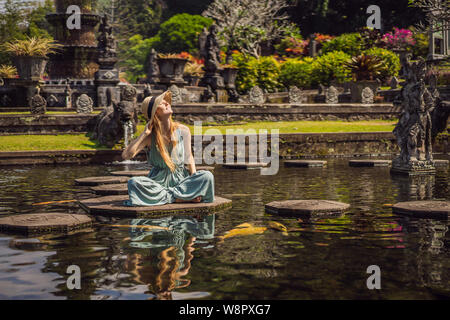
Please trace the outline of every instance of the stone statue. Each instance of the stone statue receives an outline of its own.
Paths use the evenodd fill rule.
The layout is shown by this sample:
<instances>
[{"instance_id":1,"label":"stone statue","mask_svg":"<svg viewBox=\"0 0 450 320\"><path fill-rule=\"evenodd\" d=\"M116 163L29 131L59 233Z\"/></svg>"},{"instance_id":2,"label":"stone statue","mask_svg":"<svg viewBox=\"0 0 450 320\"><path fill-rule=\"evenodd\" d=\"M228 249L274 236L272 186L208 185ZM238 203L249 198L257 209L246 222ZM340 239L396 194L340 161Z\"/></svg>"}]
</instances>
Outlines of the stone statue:
<instances>
[{"instance_id":1,"label":"stone statue","mask_svg":"<svg viewBox=\"0 0 450 320\"><path fill-rule=\"evenodd\" d=\"M93 138L98 140L100 144L112 147L124 137L124 127L131 128L130 132L136 132L136 127L138 120L138 114L136 106L136 102L137 90L133 86L129 85L124 87L121 94L121 102L112 101L112 106L105 108L101 114L96 119L96 126L95 126Z\"/></svg>"},{"instance_id":2,"label":"stone statue","mask_svg":"<svg viewBox=\"0 0 450 320\"><path fill-rule=\"evenodd\" d=\"M327 104L338 104L338 95L339 95L338 91L334 86L330 86L329 88L325 90L325 99Z\"/></svg>"},{"instance_id":3,"label":"stone statue","mask_svg":"<svg viewBox=\"0 0 450 320\"><path fill-rule=\"evenodd\" d=\"M157 52L153 49L151 49L151 51L148 57L148 68L147 79L148 83L154 84L159 82L160 74L159 66L157 62Z\"/></svg>"},{"instance_id":4,"label":"stone statue","mask_svg":"<svg viewBox=\"0 0 450 320\"><path fill-rule=\"evenodd\" d=\"M205 48L205 71L211 73L217 73L220 69L220 63L221 59L220 54L220 46L219 42L217 38L218 29L217 25L213 24L209 29L209 33L206 39Z\"/></svg>"},{"instance_id":5,"label":"stone statue","mask_svg":"<svg viewBox=\"0 0 450 320\"><path fill-rule=\"evenodd\" d=\"M422 59L415 62L410 62L410 56L405 59L403 69L406 76L406 81L395 104L400 106L402 110L399 121L393 132L396 137L401 151L399 156L393 162L392 171L409 173L420 172L434 172L434 167L432 151L432 113L440 101L439 100L436 88L430 87L430 90L425 87L426 62Z\"/></svg>"},{"instance_id":6,"label":"stone statue","mask_svg":"<svg viewBox=\"0 0 450 320\"><path fill-rule=\"evenodd\" d=\"M249 102L252 103L258 104L262 104L265 102L265 98L264 93L260 87L256 86L255 86L250 90L249 95Z\"/></svg>"},{"instance_id":7,"label":"stone statue","mask_svg":"<svg viewBox=\"0 0 450 320\"><path fill-rule=\"evenodd\" d=\"M289 103L293 104L298 103L302 103L303 101L303 94L302 90L295 86L293 86L289 88Z\"/></svg>"},{"instance_id":8,"label":"stone statue","mask_svg":"<svg viewBox=\"0 0 450 320\"><path fill-rule=\"evenodd\" d=\"M77 113L89 114L93 112L93 100L86 94L81 94L76 101L75 106L76 104L76 109Z\"/></svg>"},{"instance_id":9,"label":"stone statue","mask_svg":"<svg viewBox=\"0 0 450 320\"><path fill-rule=\"evenodd\" d=\"M373 104L374 102L374 94L371 88L369 87L367 87L362 90L362 96L361 98L362 104Z\"/></svg>"},{"instance_id":10,"label":"stone statue","mask_svg":"<svg viewBox=\"0 0 450 320\"><path fill-rule=\"evenodd\" d=\"M72 90L70 86L70 79L67 79L66 84L64 91L65 94L66 108L72 108Z\"/></svg>"},{"instance_id":11,"label":"stone statue","mask_svg":"<svg viewBox=\"0 0 450 320\"><path fill-rule=\"evenodd\" d=\"M205 26L199 36L198 44L199 46L199 52L201 57L206 57L207 53L206 52L206 42L208 34L209 33L207 28Z\"/></svg>"},{"instance_id":12,"label":"stone statue","mask_svg":"<svg viewBox=\"0 0 450 320\"><path fill-rule=\"evenodd\" d=\"M31 98L30 105L30 110L33 115L45 114L46 112L47 101L40 95L40 90L39 86L36 90L36 94Z\"/></svg>"},{"instance_id":13,"label":"stone statue","mask_svg":"<svg viewBox=\"0 0 450 320\"><path fill-rule=\"evenodd\" d=\"M182 92L176 85L171 85L168 89L172 94L172 104L174 105L183 103L183 99Z\"/></svg>"},{"instance_id":14,"label":"stone statue","mask_svg":"<svg viewBox=\"0 0 450 320\"><path fill-rule=\"evenodd\" d=\"M202 102L206 102L213 103L215 102L215 95L213 90L211 86L207 84L206 89L203 93L201 98Z\"/></svg>"},{"instance_id":15,"label":"stone statue","mask_svg":"<svg viewBox=\"0 0 450 320\"><path fill-rule=\"evenodd\" d=\"M393 89L397 89L399 84L399 82L398 78L394 76L391 80L390 84L390 88Z\"/></svg>"},{"instance_id":16,"label":"stone statue","mask_svg":"<svg viewBox=\"0 0 450 320\"><path fill-rule=\"evenodd\" d=\"M99 28L98 47L101 58L114 58L117 56L116 47L117 47L115 39L112 33L112 27L109 22L107 14L102 17L102 21Z\"/></svg>"}]
</instances>

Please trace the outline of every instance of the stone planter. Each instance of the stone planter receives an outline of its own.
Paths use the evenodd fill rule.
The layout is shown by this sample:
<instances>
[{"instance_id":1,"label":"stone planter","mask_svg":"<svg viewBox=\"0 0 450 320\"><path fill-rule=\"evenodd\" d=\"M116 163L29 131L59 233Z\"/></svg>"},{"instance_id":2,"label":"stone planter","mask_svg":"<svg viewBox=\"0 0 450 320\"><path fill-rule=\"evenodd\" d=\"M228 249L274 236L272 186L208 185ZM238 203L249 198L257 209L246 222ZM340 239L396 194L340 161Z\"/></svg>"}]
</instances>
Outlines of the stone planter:
<instances>
[{"instance_id":1,"label":"stone planter","mask_svg":"<svg viewBox=\"0 0 450 320\"><path fill-rule=\"evenodd\" d=\"M47 65L48 59L41 57L19 56L13 57L13 60L15 65L20 79L27 80L40 80L44 73L46 65Z\"/></svg>"},{"instance_id":2,"label":"stone planter","mask_svg":"<svg viewBox=\"0 0 450 320\"><path fill-rule=\"evenodd\" d=\"M377 91L380 86L380 82L376 81L367 80L365 81L350 82L349 84L352 100L350 100L354 103L361 103L362 101L362 91L367 87L369 87L373 92L375 97L377 95Z\"/></svg>"},{"instance_id":3,"label":"stone planter","mask_svg":"<svg viewBox=\"0 0 450 320\"><path fill-rule=\"evenodd\" d=\"M159 67L160 73L160 83L172 85L170 84L184 85L185 83L183 76L185 66L189 59L177 58L158 58L157 61Z\"/></svg>"},{"instance_id":4,"label":"stone planter","mask_svg":"<svg viewBox=\"0 0 450 320\"><path fill-rule=\"evenodd\" d=\"M222 70L221 74L224 80L225 87L228 89L234 89L235 87L235 81L237 76L238 70L237 68L233 68L227 67Z\"/></svg>"},{"instance_id":5,"label":"stone planter","mask_svg":"<svg viewBox=\"0 0 450 320\"><path fill-rule=\"evenodd\" d=\"M203 76L191 75L186 75L184 78L184 79L187 83L188 86L198 86L199 83L202 77Z\"/></svg>"}]
</instances>

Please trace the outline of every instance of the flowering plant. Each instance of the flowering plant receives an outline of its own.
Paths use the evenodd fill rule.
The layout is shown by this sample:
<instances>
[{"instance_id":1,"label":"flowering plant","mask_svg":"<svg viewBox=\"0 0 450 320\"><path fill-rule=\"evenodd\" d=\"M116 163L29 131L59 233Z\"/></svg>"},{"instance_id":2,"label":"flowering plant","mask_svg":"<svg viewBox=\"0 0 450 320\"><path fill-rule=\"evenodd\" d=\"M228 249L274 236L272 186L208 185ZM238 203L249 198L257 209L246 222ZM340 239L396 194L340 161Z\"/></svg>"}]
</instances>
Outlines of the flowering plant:
<instances>
[{"instance_id":1,"label":"flowering plant","mask_svg":"<svg viewBox=\"0 0 450 320\"><path fill-rule=\"evenodd\" d=\"M387 33L383 36L382 41L386 43L387 47L391 48L392 49L407 49L415 44L415 40L414 39L412 30L395 28L393 33Z\"/></svg>"}]
</instances>

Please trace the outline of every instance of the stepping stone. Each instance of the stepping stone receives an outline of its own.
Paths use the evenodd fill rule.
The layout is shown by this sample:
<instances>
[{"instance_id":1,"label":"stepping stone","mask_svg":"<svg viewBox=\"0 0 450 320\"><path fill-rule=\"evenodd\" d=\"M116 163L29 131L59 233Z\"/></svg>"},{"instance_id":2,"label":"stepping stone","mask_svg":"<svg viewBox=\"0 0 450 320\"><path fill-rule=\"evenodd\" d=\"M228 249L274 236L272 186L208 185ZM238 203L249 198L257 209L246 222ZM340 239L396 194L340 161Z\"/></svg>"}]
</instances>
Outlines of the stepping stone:
<instances>
[{"instance_id":1,"label":"stepping stone","mask_svg":"<svg viewBox=\"0 0 450 320\"><path fill-rule=\"evenodd\" d=\"M348 204L334 201L322 200L288 200L286 201L276 201L266 204L265 207L266 212L274 214L285 215L303 215L310 216L318 214L334 214L341 213L348 209L351 206Z\"/></svg>"},{"instance_id":2,"label":"stepping stone","mask_svg":"<svg viewBox=\"0 0 450 320\"><path fill-rule=\"evenodd\" d=\"M102 185L91 187L90 189L96 193L96 194L105 196L108 195L127 195L128 193L128 185L126 184L105 184L107 185Z\"/></svg>"},{"instance_id":3,"label":"stepping stone","mask_svg":"<svg viewBox=\"0 0 450 320\"><path fill-rule=\"evenodd\" d=\"M349 162L349 166L354 167L379 167L384 166L382 167L390 166L392 162L391 160L350 160Z\"/></svg>"},{"instance_id":4,"label":"stepping stone","mask_svg":"<svg viewBox=\"0 0 450 320\"><path fill-rule=\"evenodd\" d=\"M435 167L440 168L444 168L449 166L449 160L435 160L434 159Z\"/></svg>"},{"instance_id":5,"label":"stepping stone","mask_svg":"<svg viewBox=\"0 0 450 320\"><path fill-rule=\"evenodd\" d=\"M214 171L215 168L212 166L196 166L197 171L201 170L210 171Z\"/></svg>"},{"instance_id":6,"label":"stepping stone","mask_svg":"<svg viewBox=\"0 0 450 320\"><path fill-rule=\"evenodd\" d=\"M266 163L250 162L246 163L229 163L231 164L226 163L222 165L224 167L222 168L235 169L242 169L246 170L248 169L265 167L269 164Z\"/></svg>"},{"instance_id":7,"label":"stepping stone","mask_svg":"<svg viewBox=\"0 0 450 320\"><path fill-rule=\"evenodd\" d=\"M174 203L156 206L141 206L131 207L123 205L123 201L129 199L128 195L115 195L83 200L78 202L83 209L90 214L113 215L127 217L156 217L175 214L208 214L226 208L231 207L233 201L216 196L214 203Z\"/></svg>"},{"instance_id":8,"label":"stepping stone","mask_svg":"<svg viewBox=\"0 0 450 320\"><path fill-rule=\"evenodd\" d=\"M450 212L450 201L421 201L401 202L396 204L392 207L393 213L403 215L405 215L417 218L421 218L442 219L444 220L449 218Z\"/></svg>"},{"instance_id":9,"label":"stepping stone","mask_svg":"<svg viewBox=\"0 0 450 320\"><path fill-rule=\"evenodd\" d=\"M288 160L283 162L286 167L322 167L326 166L327 162L328 161L310 160Z\"/></svg>"},{"instance_id":10,"label":"stepping stone","mask_svg":"<svg viewBox=\"0 0 450 320\"><path fill-rule=\"evenodd\" d=\"M111 172L111 175L116 176L134 177L137 176L147 176L149 173L151 169L147 170L143 170L127 171L117 171ZM214 169L214 167L210 166L196 166L196 169L199 170L213 171Z\"/></svg>"},{"instance_id":11,"label":"stepping stone","mask_svg":"<svg viewBox=\"0 0 450 320\"><path fill-rule=\"evenodd\" d=\"M39 213L35 214L19 214L3 218L0 218L0 231L24 234L62 233L67 233L71 231L87 228L92 225L92 219L86 215L61 213Z\"/></svg>"},{"instance_id":12,"label":"stepping stone","mask_svg":"<svg viewBox=\"0 0 450 320\"><path fill-rule=\"evenodd\" d=\"M126 183L129 179L129 177L123 176L101 176L97 177L89 177L85 178L75 179L75 183L78 185L83 186L94 186L108 184L113 184Z\"/></svg>"},{"instance_id":13,"label":"stepping stone","mask_svg":"<svg viewBox=\"0 0 450 320\"><path fill-rule=\"evenodd\" d=\"M134 177L139 176L146 176L149 174L150 170L150 169L148 170L144 170L126 171L117 171L111 172L111 175L116 176Z\"/></svg>"}]
</instances>

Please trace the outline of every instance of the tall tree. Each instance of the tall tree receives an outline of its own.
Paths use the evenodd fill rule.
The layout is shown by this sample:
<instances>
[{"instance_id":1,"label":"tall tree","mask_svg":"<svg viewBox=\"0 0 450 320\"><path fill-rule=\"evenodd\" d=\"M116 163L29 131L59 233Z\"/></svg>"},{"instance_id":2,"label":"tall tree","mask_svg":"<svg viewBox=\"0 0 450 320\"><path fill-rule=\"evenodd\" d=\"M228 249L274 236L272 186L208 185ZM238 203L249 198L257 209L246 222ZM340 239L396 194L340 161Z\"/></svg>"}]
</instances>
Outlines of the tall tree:
<instances>
[{"instance_id":1,"label":"tall tree","mask_svg":"<svg viewBox=\"0 0 450 320\"><path fill-rule=\"evenodd\" d=\"M229 50L239 49L256 57L260 55L262 42L269 43L279 37L287 28L292 27L289 23L289 17L284 11L289 5L288 0L262 0L258 1L250 0L216 0L204 11L203 16L211 18L215 20L221 36Z\"/></svg>"}]
</instances>

